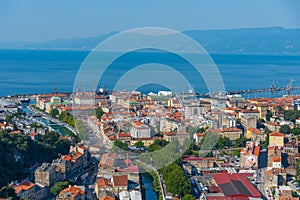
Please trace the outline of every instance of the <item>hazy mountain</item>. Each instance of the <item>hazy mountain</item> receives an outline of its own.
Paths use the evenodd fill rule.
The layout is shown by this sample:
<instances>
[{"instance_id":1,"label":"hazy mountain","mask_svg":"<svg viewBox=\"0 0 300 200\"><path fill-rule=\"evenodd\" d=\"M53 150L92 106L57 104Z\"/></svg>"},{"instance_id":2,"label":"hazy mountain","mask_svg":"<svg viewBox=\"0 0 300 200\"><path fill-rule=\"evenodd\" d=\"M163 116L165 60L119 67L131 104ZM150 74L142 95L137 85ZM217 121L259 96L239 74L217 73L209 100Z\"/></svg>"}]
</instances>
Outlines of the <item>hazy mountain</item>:
<instances>
[{"instance_id":1,"label":"hazy mountain","mask_svg":"<svg viewBox=\"0 0 300 200\"><path fill-rule=\"evenodd\" d=\"M271 28L250 28L244 29L222 30L195 30L185 31L184 33L191 37L201 44L208 52L236 53L256 53L273 54L300 53L300 29L286 29L279 27L273 27Z\"/></svg>"},{"instance_id":2,"label":"hazy mountain","mask_svg":"<svg viewBox=\"0 0 300 200\"><path fill-rule=\"evenodd\" d=\"M221 53L252 53L275 54L300 54L300 29L287 29L279 27L272 27L270 28L249 28L241 29L219 30L192 30L184 31L185 34L191 37L201 44L208 52ZM112 32L107 34L103 34L97 37L78 38L55 40L38 43L24 43L20 42L10 43L0 43L0 48L23 48L46 49L91 49L93 48L102 41L118 32Z\"/></svg>"}]
</instances>

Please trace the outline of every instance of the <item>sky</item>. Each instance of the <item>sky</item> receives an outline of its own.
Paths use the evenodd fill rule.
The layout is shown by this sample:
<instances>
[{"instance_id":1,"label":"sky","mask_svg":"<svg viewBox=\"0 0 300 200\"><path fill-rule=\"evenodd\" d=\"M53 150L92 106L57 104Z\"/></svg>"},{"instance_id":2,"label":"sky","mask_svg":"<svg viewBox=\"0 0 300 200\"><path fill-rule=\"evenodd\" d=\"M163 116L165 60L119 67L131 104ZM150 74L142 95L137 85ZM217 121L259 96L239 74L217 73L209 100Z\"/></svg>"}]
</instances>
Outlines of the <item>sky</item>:
<instances>
[{"instance_id":1,"label":"sky","mask_svg":"<svg viewBox=\"0 0 300 200\"><path fill-rule=\"evenodd\" d=\"M146 0L80 0L0 0L0 41L43 41L68 38L97 36L104 33L108 33L114 31L121 31L134 28L154 26L174 29L179 31L195 29L229 29L251 27L264 27L279 26L289 28L300 28L300 0Z\"/></svg>"}]
</instances>

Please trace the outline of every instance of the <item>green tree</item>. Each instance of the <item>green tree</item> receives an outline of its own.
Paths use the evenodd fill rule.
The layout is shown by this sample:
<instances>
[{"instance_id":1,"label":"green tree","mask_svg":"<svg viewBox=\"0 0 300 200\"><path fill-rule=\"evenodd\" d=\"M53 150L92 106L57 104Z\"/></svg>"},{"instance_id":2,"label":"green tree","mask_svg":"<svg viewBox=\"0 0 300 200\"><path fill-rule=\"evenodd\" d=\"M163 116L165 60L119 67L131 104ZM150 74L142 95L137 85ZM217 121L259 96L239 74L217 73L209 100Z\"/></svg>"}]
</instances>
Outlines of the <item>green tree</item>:
<instances>
[{"instance_id":1,"label":"green tree","mask_svg":"<svg viewBox=\"0 0 300 200\"><path fill-rule=\"evenodd\" d=\"M50 189L51 193L55 195L55 196L58 195L59 192L66 188L70 185L70 182L69 181L65 181L63 182L59 182L55 183L55 185Z\"/></svg>"},{"instance_id":2,"label":"green tree","mask_svg":"<svg viewBox=\"0 0 300 200\"><path fill-rule=\"evenodd\" d=\"M216 149L221 149L225 147L230 147L230 142L229 138L225 137L221 137L223 136L219 137L215 146Z\"/></svg>"},{"instance_id":3,"label":"green tree","mask_svg":"<svg viewBox=\"0 0 300 200\"><path fill-rule=\"evenodd\" d=\"M55 117L58 115L59 115L59 111L55 108L53 109L51 109L49 115L54 118Z\"/></svg>"},{"instance_id":4,"label":"green tree","mask_svg":"<svg viewBox=\"0 0 300 200\"><path fill-rule=\"evenodd\" d=\"M113 144L115 144L113 145L125 151L128 151L128 144L124 142L123 142L120 140L115 140Z\"/></svg>"},{"instance_id":5,"label":"green tree","mask_svg":"<svg viewBox=\"0 0 300 200\"><path fill-rule=\"evenodd\" d=\"M238 156L239 158L240 154L240 151L242 150L238 149L236 150L234 150L233 154L234 156Z\"/></svg>"},{"instance_id":6,"label":"green tree","mask_svg":"<svg viewBox=\"0 0 300 200\"><path fill-rule=\"evenodd\" d=\"M247 141L247 139L243 137L236 139L235 142L234 147L243 147L244 146L246 141Z\"/></svg>"},{"instance_id":7,"label":"green tree","mask_svg":"<svg viewBox=\"0 0 300 200\"><path fill-rule=\"evenodd\" d=\"M286 134L289 134L291 132L291 128L287 125L284 125L280 127L279 132Z\"/></svg>"},{"instance_id":8,"label":"green tree","mask_svg":"<svg viewBox=\"0 0 300 200\"><path fill-rule=\"evenodd\" d=\"M135 145L137 148L141 148L144 147L144 143L140 140L141 141L136 142Z\"/></svg>"},{"instance_id":9,"label":"green tree","mask_svg":"<svg viewBox=\"0 0 300 200\"><path fill-rule=\"evenodd\" d=\"M297 180L300 181L300 176L299 178L300 174L300 160L297 160L296 165L296 172Z\"/></svg>"},{"instance_id":10,"label":"green tree","mask_svg":"<svg viewBox=\"0 0 300 200\"><path fill-rule=\"evenodd\" d=\"M167 166L161 170L162 175L165 182L167 191L180 197L182 197L188 194L191 194L191 185L188 179L185 175L183 170L178 164L174 163Z\"/></svg>"},{"instance_id":11,"label":"green tree","mask_svg":"<svg viewBox=\"0 0 300 200\"><path fill-rule=\"evenodd\" d=\"M296 128L291 129L291 133L295 135L299 135L300 131L300 128L296 127Z\"/></svg>"},{"instance_id":12,"label":"green tree","mask_svg":"<svg viewBox=\"0 0 300 200\"><path fill-rule=\"evenodd\" d=\"M257 120L257 127L256 128L258 129L263 128L264 130L265 126L264 124L265 120L260 118L258 119Z\"/></svg>"},{"instance_id":13,"label":"green tree","mask_svg":"<svg viewBox=\"0 0 300 200\"><path fill-rule=\"evenodd\" d=\"M271 111L269 110L267 110L266 117L266 121L270 121L270 119L273 115Z\"/></svg>"},{"instance_id":14,"label":"green tree","mask_svg":"<svg viewBox=\"0 0 300 200\"><path fill-rule=\"evenodd\" d=\"M155 140L153 144L149 145L147 149L148 152L153 152L159 150L163 147L167 145L169 143L165 140Z\"/></svg>"},{"instance_id":15,"label":"green tree","mask_svg":"<svg viewBox=\"0 0 300 200\"><path fill-rule=\"evenodd\" d=\"M95 110L96 116L100 121L101 119L101 118L104 113L104 112L101 107L99 107Z\"/></svg>"},{"instance_id":16,"label":"green tree","mask_svg":"<svg viewBox=\"0 0 300 200\"><path fill-rule=\"evenodd\" d=\"M20 198L16 195L15 190L11 187L4 187L0 189L0 198L10 199L15 200L19 200Z\"/></svg>"},{"instance_id":17,"label":"green tree","mask_svg":"<svg viewBox=\"0 0 300 200\"><path fill-rule=\"evenodd\" d=\"M183 200L195 200L196 199L193 195L189 194L185 195L182 199Z\"/></svg>"}]
</instances>

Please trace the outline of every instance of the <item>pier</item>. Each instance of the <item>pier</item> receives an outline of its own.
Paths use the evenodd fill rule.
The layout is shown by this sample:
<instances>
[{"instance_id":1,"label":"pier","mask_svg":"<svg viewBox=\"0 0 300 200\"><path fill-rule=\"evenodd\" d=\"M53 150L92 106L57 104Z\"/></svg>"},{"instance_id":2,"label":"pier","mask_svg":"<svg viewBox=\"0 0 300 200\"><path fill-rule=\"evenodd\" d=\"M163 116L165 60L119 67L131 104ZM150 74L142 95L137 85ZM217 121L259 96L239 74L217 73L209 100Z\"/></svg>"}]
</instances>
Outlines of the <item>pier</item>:
<instances>
[{"instance_id":1,"label":"pier","mask_svg":"<svg viewBox=\"0 0 300 200\"><path fill-rule=\"evenodd\" d=\"M245 89L226 91L225 94L228 95L241 94L260 93L275 92L286 91L286 95L292 95L292 91L300 90L300 86L291 86L291 81L290 84L285 87L272 86L268 88L249 89ZM37 94L21 94L19 95L9 96L14 99L18 99L23 98L25 96L29 99L35 99ZM209 94L207 93L200 93L196 92L195 95L198 97L209 97ZM73 92L63 92L59 94L64 94L69 95L69 96L73 94ZM106 92L108 93L106 94L110 94L114 91L110 90Z\"/></svg>"}]
</instances>

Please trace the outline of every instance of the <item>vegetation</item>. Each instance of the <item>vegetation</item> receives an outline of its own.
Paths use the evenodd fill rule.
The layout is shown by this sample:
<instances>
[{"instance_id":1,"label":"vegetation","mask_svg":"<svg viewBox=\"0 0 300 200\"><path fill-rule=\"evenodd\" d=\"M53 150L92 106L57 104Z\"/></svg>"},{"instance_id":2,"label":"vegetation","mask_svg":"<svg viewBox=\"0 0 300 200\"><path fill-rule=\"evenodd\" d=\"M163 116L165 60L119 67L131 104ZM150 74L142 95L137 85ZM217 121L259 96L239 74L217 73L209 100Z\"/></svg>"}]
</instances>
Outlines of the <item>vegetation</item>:
<instances>
[{"instance_id":1,"label":"vegetation","mask_svg":"<svg viewBox=\"0 0 300 200\"><path fill-rule=\"evenodd\" d=\"M144 162L153 164L157 169L160 169L164 167L169 164L173 163L177 157L178 158L182 156L181 155L191 146L188 144L180 145L179 141L176 139L175 139L167 145L165 147L153 152L149 152L141 155L141 160Z\"/></svg>"},{"instance_id":2,"label":"vegetation","mask_svg":"<svg viewBox=\"0 0 300 200\"><path fill-rule=\"evenodd\" d=\"M300 118L300 110L286 110L282 113L284 114L284 119L287 120L294 122L296 122L294 121L298 118Z\"/></svg>"},{"instance_id":3,"label":"vegetation","mask_svg":"<svg viewBox=\"0 0 300 200\"><path fill-rule=\"evenodd\" d=\"M75 127L75 122L74 117L65 111L62 111L59 115L58 119L61 121L66 123L73 127Z\"/></svg>"},{"instance_id":4,"label":"vegetation","mask_svg":"<svg viewBox=\"0 0 300 200\"><path fill-rule=\"evenodd\" d=\"M188 194L191 194L191 185L188 179L185 175L183 170L177 163L173 163L169 165L160 170L161 173L166 185L166 190L171 193L180 197L183 197Z\"/></svg>"},{"instance_id":5,"label":"vegetation","mask_svg":"<svg viewBox=\"0 0 300 200\"><path fill-rule=\"evenodd\" d=\"M234 150L233 154L234 156L238 156L239 158L240 154L240 151L242 150L238 149L236 150Z\"/></svg>"},{"instance_id":6,"label":"vegetation","mask_svg":"<svg viewBox=\"0 0 300 200\"><path fill-rule=\"evenodd\" d=\"M291 128L287 125L282 125L279 130L279 132L286 134L289 134L291 132Z\"/></svg>"},{"instance_id":7,"label":"vegetation","mask_svg":"<svg viewBox=\"0 0 300 200\"><path fill-rule=\"evenodd\" d=\"M73 116L68 113L64 111L62 111L58 118L60 121L64 122L73 127L76 127L77 129L81 140L85 140L89 138L88 137L87 131L82 120L75 119Z\"/></svg>"},{"instance_id":8,"label":"vegetation","mask_svg":"<svg viewBox=\"0 0 300 200\"><path fill-rule=\"evenodd\" d=\"M52 110L51 108L49 115L54 118L58 115L59 115L59 111L55 108L53 108Z\"/></svg>"},{"instance_id":9,"label":"vegetation","mask_svg":"<svg viewBox=\"0 0 300 200\"><path fill-rule=\"evenodd\" d=\"M30 166L31 166L37 163L50 162L61 154L67 154L71 143L67 140L59 140L59 134L55 132L50 132L45 135L39 135L38 141L33 141L30 137L26 135L22 135L10 134L4 131L3 130L0 134L0 187L5 185L14 180L21 180L28 176Z\"/></svg>"},{"instance_id":10,"label":"vegetation","mask_svg":"<svg viewBox=\"0 0 300 200\"><path fill-rule=\"evenodd\" d=\"M20 198L16 195L15 190L11 187L2 187L0 190L0 198L10 199L15 200L19 200Z\"/></svg>"},{"instance_id":11,"label":"vegetation","mask_svg":"<svg viewBox=\"0 0 300 200\"><path fill-rule=\"evenodd\" d=\"M230 145L231 143L229 138L227 137L221 137L223 136L219 137L215 146L215 149L223 149L225 147L230 147Z\"/></svg>"},{"instance_id":12,"label":"vegetation","mask_svg":"<svg viewBox=\"0 0 300 200\"><path fill-rule=\"evenodd\" d=\"M300 160L297 160L296 165L296 176L298 181L300 181Z\"/></svg>"},{"instance_id":13,"label":"vegetation","mask_svg":"<svg viewBox=\"0 0 300 200\"><path fill-rule=\"evenodd\" d=\"M55 183L55 185L50 189L51 193L55 195L55 196L59 194L59 192L68 187L71 183L70 181L65 181L63 182L59 182Z\"/></svg>"},{"instance_id":14,"label":"vegetation","mask_svg":"<svg viewBox=\"0 0 300 200\"><path fill-rule=\"evenodd\" d=\"M266 121L270 121L270 119L273 115L271 111L269 110L267 110L266 117Z\"/></svg>"},{"instance_id":15,"label":"vegetation","mask_svg":"<svg viewBox=\"0 0 300 200\"><path fill-rule=\"evenodd\" d=\"M153 144L149 145L147 149L148 152L153 152L159 150L167 145L169 143L165 140L155 140Z\"/></svg>"},{"instance_id":16,"label":"vegetation","mask_svg":"<svg viewBox=\"0 0 300 200\"><path fill-rule=\"evenodd\" d=\"M125 151L128 151L128 144L119 140L115 140L113 144L114 144L114 146L119 148Z\"/></svg>"},{"instance_id":17,"label":"vegetation","mask_svg":"<svg viewBox=\"0 0 300 200\"><path fill-rule=\"evenodd\" d=\"M292 197L299 197L298 193L296 191L292 191Z\"/></svg>"},{"instance_id":18,"label":"vegetation","mask_svg":"<svg viewBox=\"0 0 300 200\"><path fill-rule=\"evenodd\" d=\"M260 118L258 119L257 120L257 127L256 128L258 129L263 128L264 130L265 127L264 122L265 124L265 120Z\"/></svg>"},{"instance_id":19,"label":"vegetation","mask_svg":"<svg viewBox=\"0 0 300 200\"><path fill-rule=\"evenodd\" d=\"M95 114L98 119L101 120L101 118L104 113L104 112L101 107L99 107L95 110Z\"/></svg>"},{"instance_id":20,"label":"vegetation","mask_svg":"<svg viewBox=\"0 0 300 200\"><path fill-rule=\"evenodd\" d=\"M244 147L247 140L246 138L242 137L241 137L235 140L234 148L235 147Z\"/></svg>"},{"instance_id":21,"label":"vegetation","mask_svg":"<svg viewBox=\"0 0 300 200\"><path fill-rule=\"evenodd\" d=\"M182 199L183 200L196 200L196 199L193 195L189 194L185 195Z\"/></svg>"},{"instance_id":22,"label":"vegetation","mask_svg":"<svg viewBox=\"0 0 300 200\"><path fill-rule=\"evenodd\" d=\"M137 148L141 148L144 147L144 143L140 140L141 141L136 142L135 145Z\"/></svg>"}]
</instances>

